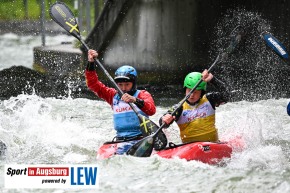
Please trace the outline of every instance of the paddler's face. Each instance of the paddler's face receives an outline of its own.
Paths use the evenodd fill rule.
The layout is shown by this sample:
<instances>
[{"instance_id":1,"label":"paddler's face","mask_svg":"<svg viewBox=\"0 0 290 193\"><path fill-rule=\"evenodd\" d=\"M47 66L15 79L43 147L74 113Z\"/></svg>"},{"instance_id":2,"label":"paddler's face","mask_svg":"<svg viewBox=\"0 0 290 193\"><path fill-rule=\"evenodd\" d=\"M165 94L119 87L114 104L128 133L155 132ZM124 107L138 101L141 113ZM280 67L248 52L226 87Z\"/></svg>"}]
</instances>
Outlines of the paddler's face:
<instances>
[{"instance_id":1,"label":"paddler's face","mask_svg":"<svg viewBox=\"0 0 290 193\"><path fill-rule=\"evenodd\" d=\"M188 99L188 100L190 103L194 103L198 101L201 95L201 92L203 91L199 90L195 90L190 96ZM192 90L188 88L187 88L186 89L186 95Z\"/></svg>"},{"instance_id":2,"label":"paddler's face","mask_svg":"<svg viewBox=\"0 0 290 193\"><path fill-rule=\"evenodd\" d=\"M116 84L118 85L118 87L125 93L130 91L132 89L133 85L133 83L131 82L120 82Z\"/></svg>"}]
</instances>

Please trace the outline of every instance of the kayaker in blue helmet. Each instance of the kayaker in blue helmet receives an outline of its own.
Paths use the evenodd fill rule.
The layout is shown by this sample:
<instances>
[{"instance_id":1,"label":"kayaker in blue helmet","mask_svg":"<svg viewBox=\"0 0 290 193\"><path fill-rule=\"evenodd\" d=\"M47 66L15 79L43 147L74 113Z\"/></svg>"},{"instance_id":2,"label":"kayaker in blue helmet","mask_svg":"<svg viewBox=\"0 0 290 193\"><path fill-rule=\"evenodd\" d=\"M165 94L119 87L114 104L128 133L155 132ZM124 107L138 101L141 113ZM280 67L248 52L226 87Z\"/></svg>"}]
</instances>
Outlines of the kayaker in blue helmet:
<instances>
[{"instance_id":1,"label":"kayaker in blue helmet","mask_svg":"<svg viewBox=\"0 0 290 193\"><path fill-rule=\"evenodd\" d=\"M169 110L162 118L161 116L160 122L164 121L168 125L172 124L175 120L180 130L180 136L183 143L186 143L194 141L208 141L215 142L219 140L218 136L218 132L215 123L215 108L222 104L227 102L229 97L229 93L226 88L223 82L220 81L216 78L210 73L206 69L202 73L196 72L192 72L187 75L184 80L184 84L185 94L187 95L191 90L201 79L203 80L196 89L190 96L177 112L175 115L171 115L172 110ZM206 93L207 85L209 82L215 87L218 92L212 92Z\"/></svg>"},{"instance_id":2,"label":"kayaker in blue helmet","mask_svg":"<svg viewBox=\"0 0 290 193\"><path fill-rule=\"evenodd\" d=\"M287 112L290 117L290 103L289 101L287 108Z\"/></svg>"},{"instance_id":3,"label":"kayaker in blue helmet","mask_svg":"<svg viewBox=\"0 0 290 193\"><path fill-rule=\"evenodd\" d=\"M96 68L94 60L98 55L95 50L88 50L88 62L87 67L85 72L87 87L92 91L100 98L104 99L111 107L113 111L114 129L116 130L116 134L115 141L132 141L132 146L135 141L142 138L142 135L140 129L140 123L138 118L136 114L129 105L128 103L133 103L141 114L145 116L153 116L156 112L156 107L153 99L151 95L148 91L144 90L138 90L136 83L137 77L137 73L136 69L131 66L126 65L122 66L116 70L114 79L118 86L124 93L121 97L115 88L111 88L106 86L101 82L99 80L96 72ZM127 146L122 149L118 150L117 154L122 154L128 150L131 146Z\"/></svg>"}]
</instances>

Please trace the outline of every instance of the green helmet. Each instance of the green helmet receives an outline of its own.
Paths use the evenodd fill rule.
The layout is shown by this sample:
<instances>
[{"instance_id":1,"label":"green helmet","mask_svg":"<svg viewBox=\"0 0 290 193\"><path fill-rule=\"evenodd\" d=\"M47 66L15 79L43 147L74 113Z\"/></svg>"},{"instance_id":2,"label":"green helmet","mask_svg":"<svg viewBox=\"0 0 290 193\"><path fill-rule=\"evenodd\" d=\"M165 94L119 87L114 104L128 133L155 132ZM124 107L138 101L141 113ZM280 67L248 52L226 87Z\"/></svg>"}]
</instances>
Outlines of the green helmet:
<instances>
[{"instance_id":1,"label":"green helmet","mask_svg":"<svg viewBox=\"0 0 290 193\"><path fill-rule=\"evenodd\" d=\"M202 76L202 74L198 72L192 72L188 74L185 78L184 83L184 87L191 89L199 82ZM206 85L208 84L204 81L203 81L197 86L196 90L203 90L205 91L206 89Z\"/></svg>"}]
</instances>

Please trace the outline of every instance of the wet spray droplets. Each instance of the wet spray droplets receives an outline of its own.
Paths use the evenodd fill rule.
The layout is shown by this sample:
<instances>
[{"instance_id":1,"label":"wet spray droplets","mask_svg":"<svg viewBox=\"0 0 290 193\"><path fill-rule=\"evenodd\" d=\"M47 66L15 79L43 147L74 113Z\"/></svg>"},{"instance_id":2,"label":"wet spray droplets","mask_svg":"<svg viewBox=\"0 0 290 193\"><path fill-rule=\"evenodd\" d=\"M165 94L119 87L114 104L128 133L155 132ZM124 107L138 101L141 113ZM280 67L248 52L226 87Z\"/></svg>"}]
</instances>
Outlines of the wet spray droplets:
<instances>
[{"instance_id":1,"label":"wet spray droplets","mask_svg":"<svg viewBox=\"0 0 290 193\"><path fill-rule=\"evenodd\" d=\"M290 68L282 64L279 58L269 50L260 36L263 31L271 31L271 26L269 22L262 18L260 14L247 11L242 9L228 11L216 27L216 39L212 44L213 50L219 50L220 53L224 47L230 40L229 35L231 29L238 25L243 26L246 32L246 35L243 41L237 50L221 65L217 66L215 73L220 75L223 81L225 81L228 85L230 90L235 91L236 92L232 92L232 100L260 100L272 98L286 97L289 92L287 86L290 82L285 81L281 75L283 73L281 72L290 74Z\"/></svg>"}]
</instances>

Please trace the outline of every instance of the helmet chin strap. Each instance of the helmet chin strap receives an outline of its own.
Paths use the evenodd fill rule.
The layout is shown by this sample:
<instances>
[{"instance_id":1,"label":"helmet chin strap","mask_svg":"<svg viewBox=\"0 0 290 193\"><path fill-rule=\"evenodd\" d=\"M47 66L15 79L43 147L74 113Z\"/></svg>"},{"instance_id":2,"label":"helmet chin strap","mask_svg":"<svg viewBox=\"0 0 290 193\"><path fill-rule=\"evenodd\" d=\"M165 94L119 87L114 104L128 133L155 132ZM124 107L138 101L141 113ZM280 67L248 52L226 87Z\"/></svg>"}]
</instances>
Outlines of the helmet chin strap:
<instances>
[{"instance_id":1,"label":"helmet chin strap","mask_svg":"<svg viewBox=\"0 0 290 193\"><path fill-rule=\"evenodd\" d=\"M131 82L133 83L131 90L127 92L129 94L133 96L135 93L137 89L136 81Z\"/></svg>"},{"instance_id":2,"label":"helmet chin strap","mask_svg":"<svg viewBox=\"0 0 290 193\"><path fill-rule=\"evenodd\" d=\"M134 95L137 90L137 87L135 82L133 82L132 88L128 91L123 91L123 93L126 93L132 96Z\"/></svg>"},{"instance_id":3,"label":"helmet chin strap","mask_svg":"<svg viewBox=\"0 0 290 193\"><path fill-rule=\"evenodd\" d=\"M132 89L126 93L130 94L132 96L135 94L136 90L137 89Z\"/></svg>"},{"instance_id":4,"label":"helmet chin strap","mask_svg":"<svg viewBox=\"0 0 290 193\"><path fill-rule=\"evenodd\" d=\"M126 92L132 96L134 95L137 90L137 88L136 83L133 83L133 85L130 91Z\"/></svg>"}]
</instances>

